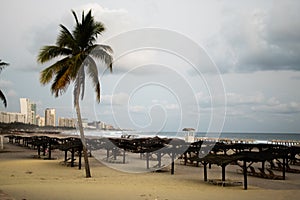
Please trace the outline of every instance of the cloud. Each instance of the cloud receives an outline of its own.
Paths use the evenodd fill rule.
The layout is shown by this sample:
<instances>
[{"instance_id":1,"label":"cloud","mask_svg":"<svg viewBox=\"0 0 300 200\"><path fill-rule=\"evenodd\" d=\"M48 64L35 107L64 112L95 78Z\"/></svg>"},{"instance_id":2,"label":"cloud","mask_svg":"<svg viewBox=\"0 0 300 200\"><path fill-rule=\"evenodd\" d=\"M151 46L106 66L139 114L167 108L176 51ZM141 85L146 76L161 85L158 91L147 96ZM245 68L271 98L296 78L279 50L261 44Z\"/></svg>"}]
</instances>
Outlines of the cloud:
<instances>
[{"instance_id":1,"label":"cloud","mask_svg":"<svg viewBox=\"0 0 300 200\"><path fill-rule=\"evenodd\" d=\"M101 21L105 25L106 29L106 31L102 33L104 38L108 38L120 33L126 31L136 28L139 24L139 20L133 16L131 16L129 12L125 9L124 8L114 9L107 8L100 5L96 3L90 3L79 7L76 9L77 13L81 13L82 9L86 12L91 9L92 9L92 13L97 21ZM99 39L102 40L103 38Z\"/></svg>"},{"instance_id":2,"label":"cloud","mask_svg":"<svg viewBox=\"0 0 300 200\"><path fill-rule=\"evenodd\" d=\"M266 96L261 93L259 93L255 95L245 95L233 93L228 93L227 96L228 103L227 104L228 111L228 115L232 116L236 115L237 116L250 116L254 117L255 115L259 120L259 115L258 117L257 113L269 114L282 115L280 114L290 115L300 113L300 102L291 101L289 102L283 102L275 97L269 97L271 98L264 97Z\"/></svg>"},{"instance_id":3,"label":"cloud","mask_svg":"<svg viewBox=\"0 0 300 200\"><path fill-rule=\"evenodd\" d=\"M7 92L7 96L10 97L17 97L18 96L15 90L11 89Z\"/></svg>"},{"instance_id":4,"label":"cloud","mask_svg":"<svg viewBox=\"0 0 300 200\"><path fill-rule=\"evenodd\" d=\"M245 95L234 93L227 93L227 105L230 106L246 105L257 104L263 103L265 101L265 97L264 96L262 93L259 93L255 95Z\"/></svg>"},{"instance_id":5,"label":"cloud","mask_svg":"<svg viewBox=\"0 0 300 200\"><path fill-rule=\"evenodd\" d=\"M292 76L291 79L294 80L300 80L300 76Z\"/></svg>"},{"instance_id":6,"label":"cloud","mask_svg":"<svg viewBox=\"0 0 300 200\"><path fill-rule=\"evenodd\" d=\"M195 94L196 99L197 99L198 104L201 108L202 109L208 109L212 107L221 107L226 105L226 97L224 95L226 94L214 94L212 97L212 94L200 92L199 92Z\"/></svg>"},{"instance_id":7,"label":"cloud","mask_svg":"<svg viewBox=\"0 0 300 200\"><path fill-rule=\"evenodd\" d=\"M16 97L17 95L16 91L13 89L13 85L14 85L12 81L4 80L0 80L0 87L2 91L3 93L4 91L5 96L8 98L12 97Z\"/></svg>"},{"instance_id":8,"label":"cloud","mask_svg":"<svg viewBox=\"0 0 300 200\"><path fill-rule=\"evenodd\" d=\"M152 66L158 59L158 57L157 52L144 50L140 49L140 50L129 52L118 57L113 58L115 59L115 60L113 64L113 73L116 74L121 74L128 73L132 74L145 75L154 74L159 72L158 70L154 70Z\"/></svg>"},{"instance_id":9,"label":"cloud","mask_svg":"<svg viewBox=\"0 0 300 200\"><path fill-rule=\"evenodd\" d=\"M252 110L256 112L264 112L276 114L287 114L285 115L300 113L300 103L296 102L283 103L277 102L276 104L262 105L255 106L251 107Z\"/></svg>"},{"instance_id":10,"label":"cloud","mask_svg":"<svg viewBox=\"0 0 300 200\"><path fill-rule=\"evenodd\" d=\"M226 94L227 100L227 105L226 103L227 111L227 116L252 116L257 114L257 112L265 113L282 114L294 114L300 112L300 102L291 101L289 102L283 102L275 97L267 97L261 92L256 92L258 93L248 95L239 93L230 92ZM211 109L217 109L224 104L218 100L218 97L211 97L203 93L197 93L196 95L200 108L200 112L211 112L210 108ZM212 98L216 98L215 104L213 106L210 102Z\"/></svg>"},{"instance_id":11,"label":"cloud","mask_svg":"<svg viewBox=\"0 0 300 200\"><path fill-rule=\"evenodd\" d=\"M300 13L297 11L300 6L300 2L291 0L285 1L276 1L271 6L249 9L248 10L242 7L239 9L230 8L231 13L225 12L229 15L224 15L224 19L221 25L220 32L212 37L207 43L208 49L212 56L223 73L235 71L236 72L248 72L264 70L300 70L300 38L299 34L300 28L300 21L295 19L300 18Z\"/></svg>"},{"instance_id":12,"label":"cloud","mask_svg":"<svg viewBox=\"0 0 300 200\"><path fill-rule=\"evenodd\" d=\"M148 110L145 106L137 105L133 105L135 106L130 106L129 108L129 112L137 113L141 113L145 114Z\"/></svg>"},{"instance_id":13,"label":"cloud","mask_svg":"<svg viewBox=\"0 0 300 200\"><path fill-rule=\"evenodd\" d=\"M106 29L102 34L98 36L98 39L96 43L105 44L104 40L125 31L127 31L137 27L139 24L138 20L130 15L128 11L124 9L111 9L103 7L96 3L90 3L78 7L74 9L80 19L82 10L86 12L92 8L92 13L96 20L97 21L101 21L104 25ZM75 23L73 15L70 11L58 17L51 19L45 23L35 24L30 27L30 29L25 32L23 38L26 42L26 47L31 56L36 57L41 47L45 45L50 45L55 44L60 29L58 24L63 24L71 31ZM40 68L36 68L37 64L31 64L36 61L33 59L30 63L23 67L23 68L40 71Z\"/></svg>"},{"instance_id":14,"label":"cloud","mask_svg":"<svg viewBox=\"0 0 300 200\"><path fill-rule=\"evenodd\" d=\"M155 106L159 106L165 109L170 111L172 110L176 110L183 109L179 106L183 106L177 103L171 103L167 101L169 100L163 100L153 99L151 102L152 106L151 104L151 107Z\"/></svg>"},{"instance_id":15,"label":"cloud","mask_svg":"<svg viewBox=\"0 0 300 200\"><path fill-rule=\"evenodd\" d=\"M6 80L0 80L0 87L2 88L6 88L4 89L9 88L13 86L13 82Z\"/></svg>"},{"instance_id":16,"label":"cloud","mask_svg":"<svg viewBox=\"0 0 300 200\"><path fill-rule=\"evenodd\" d=\"M102 103L108 105L118 105L116 106L126 105L128 104L129 96L127 93L115 93L117 94L109 95L102 95L101 98Z\"/></svg>"},{"instance_id":17,"label":"cloud","mask_svg":"<svg viewBox=\"0 0 300 200\"><path fill-rule=\"evenodd\" d=\"M178 110L179 108L178 104L166 104L165 107L167 110Z\"/></svg>"}]
</instances>

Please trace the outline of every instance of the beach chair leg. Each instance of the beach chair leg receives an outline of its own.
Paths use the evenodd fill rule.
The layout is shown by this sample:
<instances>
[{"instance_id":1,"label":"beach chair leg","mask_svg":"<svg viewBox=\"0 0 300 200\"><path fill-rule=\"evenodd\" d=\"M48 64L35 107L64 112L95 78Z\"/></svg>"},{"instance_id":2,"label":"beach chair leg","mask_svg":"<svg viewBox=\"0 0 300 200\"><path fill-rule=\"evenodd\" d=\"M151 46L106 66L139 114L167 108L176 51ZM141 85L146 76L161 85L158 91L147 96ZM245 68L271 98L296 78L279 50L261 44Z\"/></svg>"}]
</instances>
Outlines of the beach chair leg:
<instances>
[{"instance_id":1,"label":"beach chair leg","mask_svg":"<svg viewBox=\"0 0 300 200\"><path fill-rule=\"evenodd\" d=\"M125 150L123 150L123 164L125 164Z\"/></svg>"},{"instance_id":2,"label":"beach chair leg","mask_svg":"<svg viewBox=\"0 0 300 200\"><path fill-rule=\"evenodd\" d=\"M286 160L287 159L283 158L283 164L282 169L283 175L282 173L283 179L284 180L285 180L285 176L286 166Z\"/></svg>"},{"instance_id":3,"label":"beach chair leg","mask_svg":"<svg viewBox=\"0 0 300 200\"><path fill-rule=\"evenodd\" d=\"M264 172L265 169L265 161L262 161L262 166L261 167Z\"/></svg>"},{"instance_id":4,"label":"beach chair leg","mask_svg":"<svg viewBox=\"0 0 300 200\"><path fill-rule=\"evenodd\" d=\"M82 162L81 164L82 158L82 150L79 150L79 164L78 169L81 170Z\"/></svg>"},{"instance_id":5,"label":"beach chair leg","mask_svg":"<svg viewBox=\"0 0 300 200\"><path fill-rule=\"evenodd\" d=\"M222 181L225 181L225 169L226 165L222 165Z\"/></svg>"},{"instance_id":6,"label":"beach chair leg","mask_svg":"<svg viewBox=\"0 0 300 200\"><path fill-rule=\"evenodd\" d=\"M107 153L106 161L108 161L109 157L109 149L108 148L106 149Z\"/></svg>"},{"instance_id":7,"label":"beach chair leg","mask_svg":"<svg viewBox=\"0 0 300 200\"><path fill-rule=\"evenodd\" d=\"M175 152L172 152L172 156L171 154L172 158L171 169L171 174L173 175L174 174L175 160Z\"/></svg>"},{"instance_id":8,"label":"beach chair leg","mask_svg":"<svg viewBox=\"0 0 300 200\"><path fill-rule=\"evenodd\" d=\"M206 183L207 179L207 163L205 162L203 163L204 167L204 180Z\"/></svg>"},{"instance_id":9,"label":"beach chair leg","mask_svg":"<svg viewBox=\"0 0 300 200\"><path fill-rule=\"evenodd\" d=\"M147 152L146 155L146 166L148 170L149 168L149 152Z\"/></svg>"},{"instance_id":10,"label":"beach chair leg","mask_svg":"<svg viewBox=\"0 0 300 200\"><path fill-rule=\"evenodd\" d=\"M40 151L40 146L38 146L38 158L40 158L40 154L41 150Z\"/></svg>"},{"instance_id":11,"label":"beach chair leg","mask_svg":"<svg viewBox=\"0 0 300 200\"><path fill-rule=\"evenodd\" d=\"M43 156L47 155L46 154L46 145L43 145Z\"/></svg>"},{"instance_id":12,"label":"beach chair leg","mask_svg":"<svg viewBox=\"0 0 300 200\"><path fill-rule=\"evenodd\" d=\"M49 144L48 155L48 159L51 160L51 144Z\"/></svg>"},{"instance_id":13,"label":"beach chair leg","mask_svg":"<svg viewBox=\"0 0 300 200\"><path fill-rule=\"evenodd\" d=\"M247 190L247 165L245 159L243 162L243 168L244 182L244 190Z\"/></svg>"},{"instance_id":14,"label":"beach chair leg","mask_svg":"<svg viewBox=\"0 0 300 200\"><path fill-rule=\"evenodd\" d=\"M67 150L65 150L65 157L64 161L67 162L68 158L67 157Z\"/></svg>"},{"instance_id":15,"label":"beach chair leg","mask_svg":"<svg viewBox=\"0 0 300 200\"><path fill-rule=\"evenodd\" d=\"M0 136L0 141L1 145L0 143L0 149L4 149L3 143L4 139L4 137L2 136Z\"/></svg>"},{"instance_id":16,"label":"beach chair leg","mask_svg":"<svg viewBox=\"0 0 300 200\"><path fill-rule=\"evenodd\" d=\"M187 165L187 153L185 151L184 156L184 165Z\"/></svg>"},{"instance_id":17,"label":"beach chair leg","mask_svg":"<svg viewBox=\"0 0 300 200\"><path fill-rule=\"evenodd\" d=\"M157 156L158 164L159 169L161 166L161 153L159 151Z\"/></svg>"},{"instance_id":18,"label":"beach chair leg","mask_svg":"<svg viewBox=\"0 0 300 200\"><path fill-rule=\"evenodd\" d=\"M115 148L111 151L113 151L113 159L116 160L117 158L117 149Z\"/></svg>"},{"instance_id":19,"label":"beach chair leg","mask_svg":"<svg viewBox=\"0 0 300 200\"><path fill-rule=\"evenodd\" d=\"M75 152L74 148L72 148L71 153L71 167L74 167L74 157L75 153L74 150Z\"/></svg>"}]
</instances>

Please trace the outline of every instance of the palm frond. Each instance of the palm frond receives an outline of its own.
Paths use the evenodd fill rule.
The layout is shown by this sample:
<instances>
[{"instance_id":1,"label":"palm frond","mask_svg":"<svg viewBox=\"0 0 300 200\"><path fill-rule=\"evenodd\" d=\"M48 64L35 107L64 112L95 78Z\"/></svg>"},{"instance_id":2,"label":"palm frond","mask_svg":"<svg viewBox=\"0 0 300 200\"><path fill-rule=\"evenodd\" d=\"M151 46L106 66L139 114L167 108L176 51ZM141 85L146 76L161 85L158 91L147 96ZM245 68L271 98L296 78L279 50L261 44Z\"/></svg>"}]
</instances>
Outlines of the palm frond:
<instances>
[{"instance_id":1,"label":"palm frond","mask_svg":"<svg viewBox=\"0 0 300 200\"><path fill-rule=\"evenodd\" d=\"M110 72L112 72L112 68L113 58L111 52L112 54L112 50L110 46L104 45L94 45L93 48L91 48L89 53L94 57L99 59L104 62L104 63L110 70Z\"/></svg>"},{"instance_id":2,"label":"palm frond","mask_svg":"<svg viewBox=\"0 0 300 200\"><path fill-rule=\"evenodd\" d=\"M107 53L112 55L113 53L113 49L110 47L112 46L100 44L95 44L91 46L90 46L88 50L89 52L89 53L94 50L98 48L105 50Z\"/></svg>"},{"instance_id":3,"label":"palm frond","mask_svg":"<svg viewBox=\"0 0 300 200\"><path fill-rule=\"evenodd\" d=\"M59 56L68 56L72 54L72 50L67 48L56 46L44 46L40 51L38 55L38 62L43 63L51 60Z\"/></svg>"},{"instance_id":4,"label":"palm frond","mask_svg":"<svg viewBox=\"0 0 300 200\"><path fill-rule=\"evenodd\" d=\"M83 100L85 91L85 66L83 65L81 65L81 69L80 67L78 75L79 79L78 78L81 88L81 100Z\"/></svg>"},{"instance_id":5,"label":"palm frond","mask_svg":"<svg viewBox=\"0 0 300 200\"><path fill-rule=\"evenodd\" d=\"M77 76L77 72L78 74L79 70L83 64L84 61L86 57L87 56L83 53L79 53L77 54L72 56L71 60L72 62L72 66L73 68L71 72L71 76L74 81Z\"/></svg>"},{"instance_id":6,"label":"palm frond","mask_svg":"<svg viewBox=\"0 0 300 200\"><path fill-rule=\"evenodd\" d=\"M65 92L72 81L74 81L74 96L79 97L80 95L83 100L85 84L85 74L86 72L91 79L97 96L97 101L100 102L100 84L98 78L98 71L96 63L92 58L96 58L100 60L112 71L112 67L113 57L112 58L113 51L111 47L107 45L93 45L98 35L102 33L105 29L104 25L100 22L95 21L90 9L87 13L82 12L82 14L80 22L74 10L72 11L76 24L73 30L69 31L64 25L60 24L60 32L56 41L56 46L44 46L40 51L38 58L38 62L43 63L55 58L62 56L67 56L42 71L40 75L40 82L43 84L49 84L52 80L51 91L56 97Z\"/></svg>"},{"instance_id":7,"label":"palm frond","mask_svg":"<svg viewBox=\"0 0 300 200\"><path fill-rule=\"evenodd\" d=\"M5 96L1 90L0 91L0 98L2 101L5 107L7 107L7 101L5 97Z\"/></svg>"},{"instance_id":8,"label":"palm frond","mask_svg":"<svg viewBox=\"0 0 300 200\"><path fill-rule=\"evenodd\" d=\"M92 57L88 56L87 55L86 62L88 62L86 66L87 66L87 73L91 79L92 81L93 86L95 90L96 95L96 99L99 104L100 100L100 84L98 76L98 71L96 63Z\"/></svg>"},{"instance_id":9,"label":"palm frond","mask_svg":"<svg viewBox=\"0 0 300 200\"><path fill-rule=\"evenodd\" d=\"M42 71L41 70L40 77L40 83L44 85L49 83L52 79L54 75L62 70L64 66L67 66L70 58L68 57L67 57L63 59L59 61L58 61L52 65L48 67Z\"/></svg>"},{"instance_id":10,"label":"palm frond","mask_svg":"<svg viewBox=\"0 0 300 200\"><path fill-rule=\"evenodd\" d=\"M83 11L82 16L82 20L80 24L79 22L73 31L73 35L78 44L81 48L82 49L84 49L89 46L93 45L93 44L96 40L98 34L101 34L105 29L104 25L100 22L95 22L94 18L91 14L91 9L85 16Z\"/></svg>"},{"instance_id":11,"label":"palm frond","mask_svg":"<svg viewBox=\"0 0 300 200\"><path fill-rule=\"evenodd\" d=\"M60 47L68 47L68 48L73 50L73 51L77 50L78 51L79 49L76 41L73 37L71 33L64 25L60 24L60 29L61 27L60 33L57 39L56 44Z\"/></svg>"},{"instance_id":12,"label":"palm frond","mask_svg":"<svg viewBox=\"0 0 300 200\"><path fill-rule=\"evenodd\" d=\"M81 65L80 69L78 71L77 76L75 80L73 95L74 93L74 105L76 105L75 99L76 100L78 100L81 93L81 100L82 100L84 96L85 82L85 74L84 65Z\"/></svg>"},{"instance_id":13,"label":"palm frond","mask_svg":"<svg viewBox=\"0 0 300 200\"><path fill-rule=\"evenodd\" d=\"M5 67L9 65L8 63L4 62L0 59L0 74L1 72Z\"/></svg>"},{"instance_id":14,"label":"palm frond","mask_svg":"<svg viewBox=\"0 0 300 200\"><path fill-rule=\"evenodd\" d=\"M78 27L79 23L79 22L75 11L73 10L72 9L72 13L75 19L76 24Z\"/></svg>"},{"instance_id":15,"label":"palm frond","mask_svg":"<svg viewBox=\"0 0 300 200\"><path fill-rule=\"evenodd\" d=\"M60 95L62 95L67 89L71 81L70 73L71 67L69 66L63 66L60 71L57 72L51 87L51 91L54 96L57 97Z\"/></svg>"},{"instance_id":16,"label":"palm frond","mask_svg":"<svg viewBox=\"0 0 300 200\"><path fill-rule=\"evenodd\" d=\"M104 24L100 22L95 22L95 27L94 31L96 35L99 34L101 35L104 30L105 32L105 28L106 29Z\"/></svg>"},{"instance_id":17,"label":"palm frond","mask_svg":"<svg viewBox=\"0 0 300 200\"><path fill-rule=\"evenodd\" d=\"M82 12L82 19L81 24L84 24L85 20L85 18L86 18L84 14L84 9ZM91 14L91 9L86 16L88 17L89 14Z\"/></svg>"},{"instance_id":18,"label":"palm frond","mask_svg":"<svg viewBox=\"0 0 300 200\"><path fill-rule=\"evenodd\" d=\"M73 94L74 97L73 101L74 99L73 105L74 103L74 106L80 103L78 102L79 100L80 91L81 85L79 83L81 82L77 79L79 79L77 76L74 83L74 87Z\"/></svg>"}]
</instances>

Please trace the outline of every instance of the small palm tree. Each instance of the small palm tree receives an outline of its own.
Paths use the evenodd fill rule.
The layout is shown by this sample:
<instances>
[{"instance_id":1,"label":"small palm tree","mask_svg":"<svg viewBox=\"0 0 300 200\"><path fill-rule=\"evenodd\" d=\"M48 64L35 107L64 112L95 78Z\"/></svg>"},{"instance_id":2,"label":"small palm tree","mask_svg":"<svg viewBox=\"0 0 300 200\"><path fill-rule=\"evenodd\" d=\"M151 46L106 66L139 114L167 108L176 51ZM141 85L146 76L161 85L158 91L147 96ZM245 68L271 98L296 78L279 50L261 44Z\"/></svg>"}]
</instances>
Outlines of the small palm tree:
<instances>
[{"instance_id":1,"label":"small palm tree","mask_svg":"<svg viewBox=\"0 0 300 200\"><path fill-rule=\"evenodd\" d=\"M0 98L2 101L5 107L7 107L7 101L3 92L2 91L1 89L0 92ZM0 58L0 74L1 72L4 68L5 67L9 65L10 64L3 62Z\"/></svg>"},{"instance_id":2,"label":"small palm tree","mask_svg":"<svg viewBox=\"0 0 300 200\"><path fill-rule=\"evenodd\" d=\"M87 178L91 177L85 138L82 123L79 101L80 95L83 100L85 84L85 72L91 78L96 94L96 99L99 104L100 100L100 85L98 77L98 70L94 58L99 58L112 72L112 48L106 45L94 44L98 35L102 33L105 29L104 25L100 22L95 21L90 10L86 15L82 11L82 18L80 23L75 12L72 11L76 24L71 33L64 25L60 24L61 29L56 41L56 45L42 47L37 58L38 62L44 63L58 57L60 59L40 73L40 83L44 85L49 83L52 79L51 92L56 97L63 94L67 89L71 82L75 83L73 92L74 98L74 106L76 110L80 134L83 145L83 152L85 164L86 176Z\"/></svg>"}]
</instances>

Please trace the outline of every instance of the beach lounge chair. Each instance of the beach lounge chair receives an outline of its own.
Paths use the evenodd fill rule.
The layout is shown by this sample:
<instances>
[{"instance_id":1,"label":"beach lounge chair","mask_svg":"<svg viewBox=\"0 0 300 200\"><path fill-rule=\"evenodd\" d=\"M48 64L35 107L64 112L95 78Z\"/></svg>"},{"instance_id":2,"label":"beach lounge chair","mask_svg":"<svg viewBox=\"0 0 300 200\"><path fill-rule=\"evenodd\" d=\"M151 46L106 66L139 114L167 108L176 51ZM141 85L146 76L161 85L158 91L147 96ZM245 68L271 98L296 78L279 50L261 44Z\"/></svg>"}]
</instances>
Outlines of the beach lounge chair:
<instances>
[{"instance_id":1,"label":"beach lounge chair","mask_svg":"<svg viewBox=\"0 0 300 200\"><path fill-rule=\"evenodd\" d=\"M271 179L279 180L283 180L283 176L278 175L274 174L272 170L267 168L266 170L269 172L269 176L273 178Z\"/></svg>"},{"instance_id":2,"label":"beach lounge chair","mask_svg":"<svg viewBox=\"0 0 300 200\"><path fill-rule=\"evenodd\" d=\"M286 171L292 173L300 173L300 170L298 169L290 168L290 167L287 163L286 167Z\"/></svg>"},{"instance_id":3,"label":"beach lounge chair","mask_svg":"<svg viewBox=\"0 0 300 200\"><path fill-rule=\"evenodd\" d=\"M265 172L262 168L258 168L260 172L260 176L264 178L270 178L272 177L267 174Z\"/></svg>"},{"instance_id":4,"label":"beach lounge chair","mask_svg":"<svg viewBox=\"0 0 300 200\"><path fill-rule=\"evenodd\" d=\"M270 163L269 167L272 169L276 168L274 163L273 160L270 160L269 163Z\"/></svg>"},{"instance_id":5,"label":"beach lounge chair","mask_svg":"<svg viewBox=\"0 0 300 200\"><path fill-rule=\"evenodd\" d=\"M266 169L268 172L268 174L266 174L264 170L262 168L258 168L260 171L262 177L264 178L278 180L283 180L283 176L278 175L274 174L272 170L268 168Z\"/></svg>"},{"instance_id":6,"label":"beach lounge chair","mask_svg":"<svg viewBox=\"0 0 300 200\"><path fill-rule=\"evenodd\" d=\"M290 167L287 163L286 166L285 171L291 173L300 173L300 170L298 169L290 168ZM280 171L284 170L283 169L283 167L282 163L278 162L277 163L278 167L274 169L276 169Z\"/></svg>"},{"instance_id":7,"label":"beach lounge chair","mask_svg":"<svg viewBox=\"0 0 300 200\"><path fill-rule=\"evenodd\" d=\"M256 172L253 166L249 166L251 172L248 174L250 175L258 177L262 177L264 176L260 173Z\"/></svg>"},{"instance_id":8,"label":"beach lounge chair","mask_svg":"<svg viewBox=\"0 0 300 200\"><path fill-rule=\"evenodd\" d=\"M283 168L282 163L278 162L276 162L278 166L278 169L282 170Z\"/></svg>"}]
</instances>

